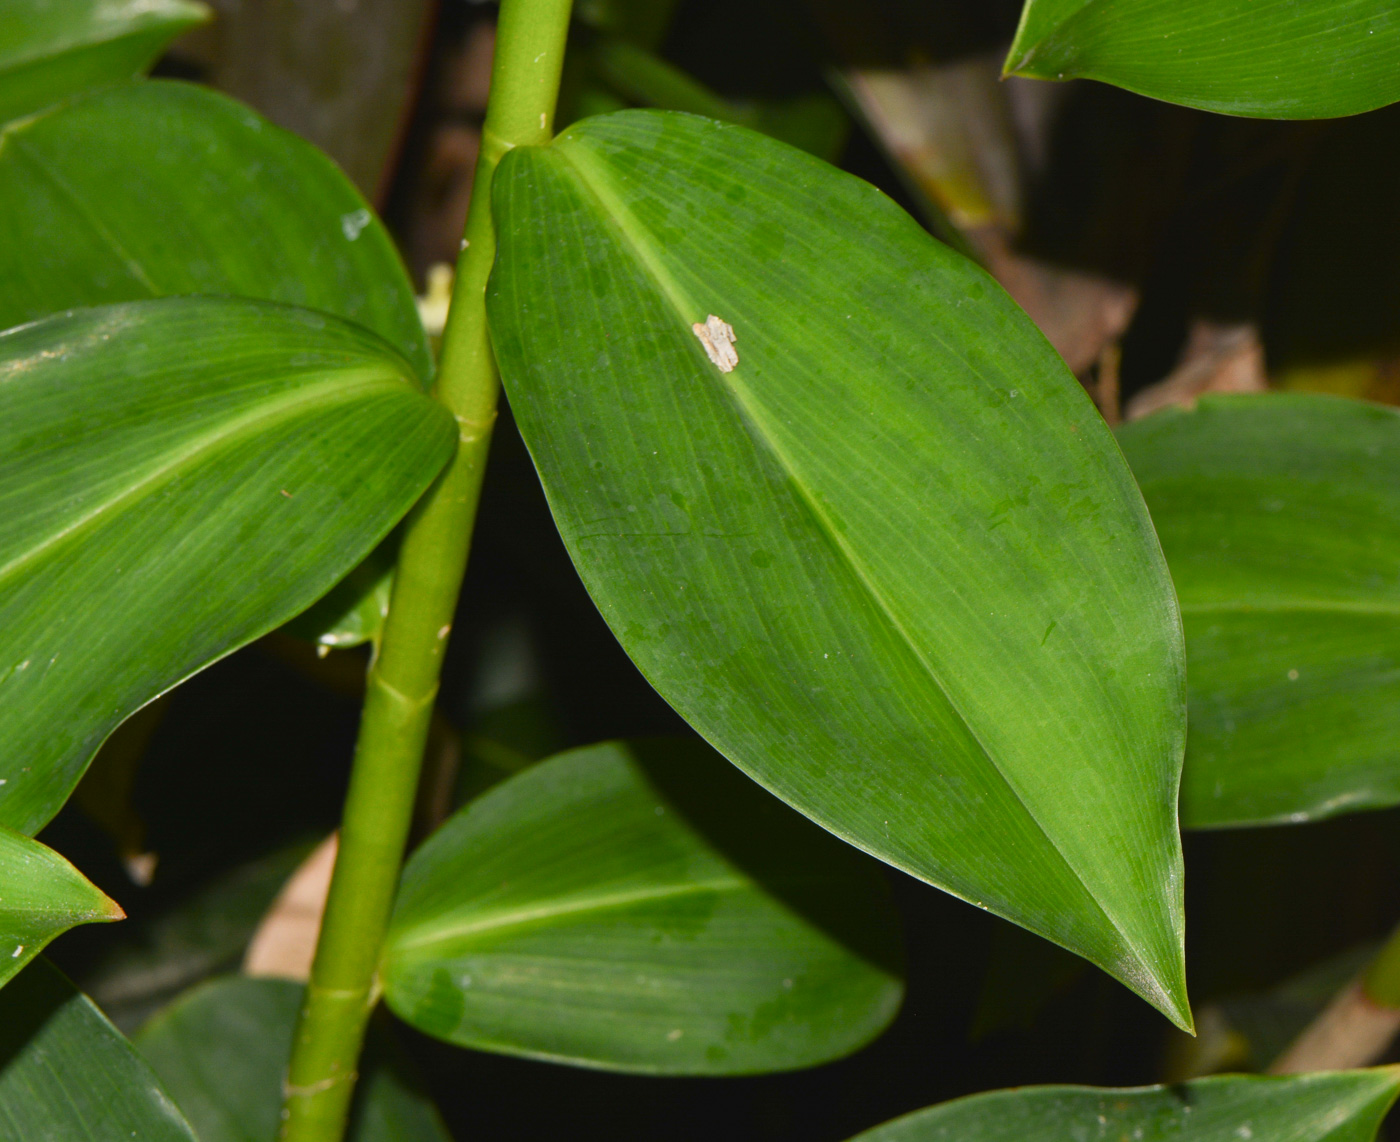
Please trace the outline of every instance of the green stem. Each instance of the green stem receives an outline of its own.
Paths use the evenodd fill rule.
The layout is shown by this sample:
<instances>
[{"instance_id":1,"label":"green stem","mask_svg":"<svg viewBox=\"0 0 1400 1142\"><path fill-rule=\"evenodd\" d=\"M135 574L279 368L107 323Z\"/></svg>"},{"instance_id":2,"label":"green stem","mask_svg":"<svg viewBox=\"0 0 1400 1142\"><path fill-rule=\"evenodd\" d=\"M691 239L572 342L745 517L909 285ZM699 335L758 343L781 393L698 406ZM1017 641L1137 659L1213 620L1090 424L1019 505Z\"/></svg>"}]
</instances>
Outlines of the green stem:
<instances>
[{"instance_id":1,"label":"green stem","mask_svg":"<svg viewBox=\"0 0 1400 1142\"><path fill-rule=\"evenodd\" d=\"M490 186L497 163L509 148L549 142L569 21L570 0L502 0L490 101L434 395L455 414L461 438L455 457L409 518L397 567L389 614L367 681L367 691L340 835L340 845L310 980L296 1032L286 1085L281 1138L286 1142L337 1142L343 1135L367 1018L378 997L375 977L411 819L417 781L447 640L465 569L496 408L499 383L486 325L485 289L496 247L490 211Z\"/></svg>"}]
</instances>

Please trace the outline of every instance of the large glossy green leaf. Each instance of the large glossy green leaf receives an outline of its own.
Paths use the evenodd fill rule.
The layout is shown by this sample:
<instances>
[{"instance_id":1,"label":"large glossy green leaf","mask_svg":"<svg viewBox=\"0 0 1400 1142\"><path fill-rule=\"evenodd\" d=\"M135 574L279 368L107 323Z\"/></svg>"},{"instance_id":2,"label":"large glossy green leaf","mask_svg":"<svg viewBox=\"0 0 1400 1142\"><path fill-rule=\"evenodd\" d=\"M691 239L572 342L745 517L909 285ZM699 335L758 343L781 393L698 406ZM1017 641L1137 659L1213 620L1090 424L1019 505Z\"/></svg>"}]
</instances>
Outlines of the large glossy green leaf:
<instances>
[{"instance_id":1,"label":"large glossy green leaf","mask_svg":"<svg viewBox=\"0 0 1400 1142\"><path fill-rule=\"evenodd\" d=\"M1119 437L1152 512L1179 593L1188 648L1189 734L1181 798L1182 824L1195 827L1305 820L1400 800L1400 412L1331 396L1278 395L1205 397L1191 411L1168 410L1123 427Z\"/></svg>"},{"instance_id":2,"label":"large glossy green leaf","mask_svg":"<svg viewBox=\"0 0 1400 1142\"><path fill-rule=\"evenodd\" d=\"M1167 1086L1127 1089L1102 1089L1066 1086L1031 1087L980 1094L919 1111L858 1135L852 1142L1052 1142L1129 1139L1139 1142L1371 1142L1400 1087L1400 1075L1395 1067L1286 1077L1223 1076Z\"/></svg>"},{"instance_id":3,"label":"large glossy green leaf","mask_svg":"<svg viewBox=\"0 0 1400 1142\"><path fill-rule=\"evenodd\" d=\"M94 1005L42 958L34 963L0 993L0 1137L27 1142L196 1142L195 1135L152 1071Z\"/></svg>"},{"instance_id":4,"label":"large glossy green leaf","mask_svg":"<svg viewBox=\"0 0 1400 1142\"><path fill-rule=\"evenodd\" d=\"M1356 114L1400 100L1400 9L1388 0L1027 0L1006 65L1007 73L1042 79L1088 78L1105 81L1151 97L1227 114L1286 119L1326 118Z\"/></svg>"},{"instance_id":5,"label":"large glossy green leaf","mask_svg":"<svg viewBox=\"0 0 1400 1142\"><path fill-rule=\"evenodd\" d=\"M180 1105L203 1142L270 1142L278 1135L285 1074L304 986L290 981L233 977L213 981L189 992L150 1020L135 1037L136 1046ZM390 1037L372 1026L362 1061L347 1142L451 1142L431 1102L419 1088Z\"/></svg>"},{"instance_id":6,"label":"large glossy green leaf","mask_svg":"<svg viewBox=\"0 0 1400 1142\"><path fill-rule=\"evenodd\" d=\"M754 786L701 742L658 740L598 745L560 755L511 778L459 812L412 857L405 872L381 970L388 1004L412 1025L460 1045L612 1069L678 1074L734 1074L792 1069L841 1057L868 1042L892 1020L902 995L897 924L879 869Z\"/></svg>"},{"instance_id":7,"label":"large glossy green leaf","mask_svg":"<svg viewBox=\"0 0 1400 1142\"><path fill-rule=\"evenodd\" d=\"M206 6L186 0L15 0L0 5L0 123L37 111L55 101L91 88L129 79L143 72L172 38L209 17Z\"/></svg>"},{"instance_id":8,"label":"large glossy green leaf","mask_svg":"<svg viewBox=\"0 0 1400 1142\"><path fill-rule=\"evenodd\" d=\"M454 446L451 416L420 392L405 361L371 333L323 314L245 300L196 298L141 302L73 312L0 335L0 778L0 823L30 833L54 815L103 738L127 715L161 691L303 609L378 542L430 482Z\"/></svg>"},{"instance_id":9,"label":"large glossy green leaf","mask_svg":"<svg viewBox=\"0 0 1400 1142\"><path fill-rule=\"evenodd\" d=\"M1184 730L1183 660L1174 597L1146 511L1109 433L1055 352L988 275L939 244L873 187L749 130L684 115L640 111L586 120L545 148L512 151L494 183L501 246L488 298L493 339L515 413L570 553L604 617L653 685L724 754L781 797L858 847L1089 957L1180 1021L1188 1021L1182 970L1181 866L1174 808ZM691 328L714 314L735 330L738 368L721 372Z\"/></svg>"},{"instance_id":10,"label":"large glossy green leaf","mask_svg":"<svg viewBox=\"0 0 1400 1142\"><path fill-rule=\"evenodd\" d=\"M7 982L56 936L79 924L121 919L125 915L120 907L92 884L66 860L51 849L19 833L0 827L0 986Z\"/></svg>"},{"instance_id":11,"label":"large glossy green leaf","mask_svg":"<svg viewBox=\"0 0 1400 1142\"><path fill-rule=\"evenodd\" d=\"M319 151L244 106L206 89L171 81L151 81L106 88L0 130L0 329L78 306L187 294L226 294L283 302L331 313L363 325L393 344L425 379L432 365L406 273L385 229L345 176Z\"/></svg>"}]
</instances>

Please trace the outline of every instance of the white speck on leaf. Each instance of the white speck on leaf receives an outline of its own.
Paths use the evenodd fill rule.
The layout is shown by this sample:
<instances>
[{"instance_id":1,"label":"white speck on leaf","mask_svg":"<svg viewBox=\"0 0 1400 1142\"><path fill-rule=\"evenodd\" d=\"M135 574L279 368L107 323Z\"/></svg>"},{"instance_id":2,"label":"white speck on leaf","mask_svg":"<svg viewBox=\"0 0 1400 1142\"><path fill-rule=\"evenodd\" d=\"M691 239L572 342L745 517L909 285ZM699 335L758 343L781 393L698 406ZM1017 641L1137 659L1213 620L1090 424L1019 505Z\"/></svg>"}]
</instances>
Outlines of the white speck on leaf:
<instances>
[{"instance_id":1,"label":"white speck on leaf","mask_svg":"<svg viewBox=\"0 0 1400 1142\"><path fill-rule=\"evenodd\" d=\"M738 363L738 355L733 347L736 339L733 327L711 313L703 324L697 322L692 325L692 331L705 349L709 358L723 374L731 372Z\"/></svg>"},{"instance_id":2,"label":"white speck on leaf","mask_svg":"<svg viewBox=\"0 0 1400 1142\"><path fill-rule=\"evenodd\" d=\"M19 958L22 953L23 953L24 949L23 945L17 946L12 954L12 958Z\"/></svg>"},{"instance_id":3,"label":"white speck on leaf","mask_svg":"<svg viewBox=\"0 0 1400 1142\"><path fill-rule=\"evenodd\" d=\"M680 1039L684 1032L680 1029L675 1029L667 1033L667 1040L673 1042Z\"/></svg>"},{"instance_id":4,"label":"white speck on leaf","mask_svg":"<svg viewBox=\"0 0 1400 1142\"><path fill-rule=\"evenodd\" d=\"M351 242L356 241L362 232L370 223L372 216L368 208L362 208L355 211L342 215L340 220L342 231L346 239Z\"/></svg>"}]
</instances>

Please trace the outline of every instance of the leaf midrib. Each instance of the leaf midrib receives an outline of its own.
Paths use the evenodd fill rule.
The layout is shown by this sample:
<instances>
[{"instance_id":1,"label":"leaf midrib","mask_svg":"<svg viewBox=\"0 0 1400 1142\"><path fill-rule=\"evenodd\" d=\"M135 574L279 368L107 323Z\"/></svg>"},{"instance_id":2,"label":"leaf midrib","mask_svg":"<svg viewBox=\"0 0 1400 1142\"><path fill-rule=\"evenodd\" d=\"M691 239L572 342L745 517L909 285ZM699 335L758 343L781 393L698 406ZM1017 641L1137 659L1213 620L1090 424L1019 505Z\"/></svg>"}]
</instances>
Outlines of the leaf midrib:
<instances>
[{"instance_id":1,"label":"leaf midrib","mask_svg":"<svg viewBox=\"0 0 1400 1142\"><path fill-rule=\"evenodd\" d=\"M825 514L789 457L778 444L763 416L753 409L740 380L732 372L719 374L722 383L784 472L827 540L834 546L889 625L933 683L984 756L1051 847L1143 968L1147 969L1152 987L1174 1008L1154 970L1154 960L1144 955L1138 943L1127 934L1054 840L957 704L934 668ZM550 148L574 173L585 191L591 194L624 238L640 266L653 281L685 325L703 311L687 295L639 235L647 231L612 190L605 175L593 167L592 156L584 146L571 150L557 145ZM842 831L837 834L858 847L865 848Z\"/></svg>"},{"instance_id":2,"label":"leaf midrib","mask_svg":"<svg viewBox=\"0 0 1400 1142\"><path fill-rule=\"evenodd\" d=\"M485 913L468 922L423 929L423 935L389 940L392 951L405 950L450 940L461 939L488 932L496 933L513 928L527 927L542 921L594 912L614 911L635 904L653 902L703 893L723 893L747 890L754 887L753 883L734 875L680 884L646 886L636 889L586 896L569 897L536 906Z\"/></svg>"},{"instance_id":3,"label":"leaf midrib","mask_svg":"<svg viewBox=\"0 0 1400 1142\"><path fill-rule=\"evenodd\" d=\"M317 382L303 385L275 400L262 402L243 414L223 421L218 428L194 435L181 447L171 450L164 461L143 473L138 479L25 548L19 555L0 566L0 591L19 573L37 561L48 551L73 536L98 525L104 518L151 492L187 463L242 435L255 435L257 429L272 426L292 418L298 412L319 403L328 395L333 399L323 402L330 406L348 403L353 396L368 390L388 387L384 370L367 364L325 375Z\"/></svg>"},{"instance_id":4,"label":"leaf midrib","mask_svg":"<svg viewBox=\"0 0 1400 1142\"><path fill-rule=\"evenodd\" d=\"M1270 615L1295 613L1300 614L1353 614L1400 618L1400 602L1331 600L1300 598L1257 603L1238 601L1221 601L1190 604L1180 603L1182 615L1237 614L1253 614Z\"/></svg>"},{"instance_id":5,"label":"leaf midrib","mask_svg":"<svg viewBox=\"0 0 1400 1142\"><path fill-rule=\"evenodd\" d=\"M112 252L116 258L153 299L167 292L159 288L136 257L129 252L90 206L90 197L77 192L33 147L25 143L21 133L47 116L48 111L7 126L0 134L0 154L7 146L17 157L26 161L52 186L73 211Z\"/></svg>"}]
</instances>

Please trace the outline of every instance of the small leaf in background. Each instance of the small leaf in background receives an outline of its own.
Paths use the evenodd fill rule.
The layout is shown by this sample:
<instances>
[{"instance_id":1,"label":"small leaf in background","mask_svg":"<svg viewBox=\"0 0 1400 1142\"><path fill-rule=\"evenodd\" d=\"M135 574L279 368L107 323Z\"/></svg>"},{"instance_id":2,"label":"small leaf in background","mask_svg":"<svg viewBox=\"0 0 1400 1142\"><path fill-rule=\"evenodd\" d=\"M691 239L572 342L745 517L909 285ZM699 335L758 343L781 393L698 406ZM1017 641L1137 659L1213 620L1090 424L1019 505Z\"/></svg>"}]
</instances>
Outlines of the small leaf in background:
<instances>
[{"instance_id":1,"label":"small leaf in background","mask_svg":"<svg viewBox=\"0 0 1400 1142\"><path fill-rule=\"evenodd\" d=\"M70 1139L97 1142L197 1142L187 1122L148 1065L94 1005L45 960L38 960L0 993L0 1134L17 1142L66 1142Z\"/></svg>"},{"instance_id":2,"label":"small leaf in background","mask_svg":"<svg viewBox=\"0 0 1400 1142\"><path fill-rule=\"evenodd\" d=\"M701 115L750 127L833 163L838 160L850 134L851 122L836 99L821 93L780 101L734 101L724 98L656 54L625 39L601 36L586 57L588 65L611 91L637 105Z\"/></svg>"},{"instance_id":3,"label":"small leaf in background","mask_svg":"<svg viewBox=\"0 0 1400 1142\"><path fill-rule=\"evenodd\" d=\"M284 980L225 977L192 990L156 1016L135 1037L135 1044L183 1109L202 1142L243 1142L273 1139L278 1133L284 1079L304 987ZM451 1142L433 1106L423 1094L390 1036L371 1027L346 1142Z\"/></svg>"},{"instance_id":4,"label":"small leaf in background","mask_svg":"<svg viewBox=\"0 0 1400 1142\"><path fill-rule=\"evenodd\" d=\"M209 18L209 8L186 0L25 0L0 6L0 124L31 113L61 99L92 88L130 79L144 72L172 39Z\"/></svg>"},{"instance_id":5,"label":"small leaf in background","mask_svg":"<svg viewBox=\"0 0 1400 1142\"><path fill-rule=\"evenodd\" d=\"M254 977L275 978L305 983L309 978L338 849L338 833L332 833L312 850L286 880L259 921L247 944L242 966L243 974Z\"/></svg>"},{"instance_id":6,"label":"small leaf in background","mask_svg":"<svg viewBox=\"0 0 1400 1142\"><path fill-rule=\"evenodd\" d=\"M897 921L877 867L768 796L698 741L657 740L584 747L542 762L497 786L454 816L414 854L406 868L385 951L382 976L389 1007L415 1027L459 1045L618 1070L673 1074L742 1074L798 1068L842 1057L878 1035L895 1015L903 994Z\"/></svg>"},{"instance_id":7,"label":"small leaf in background","mask_svg":"<svg viewBox=\"0 0 1400 1142\"><path fill-rule=\"evenodd\" d=\"M58 853L34 840L0 826L0 946L0 986L13 977L55 937L80 924L118 920L125 916L121 908L92 884Z\"/></svg>"},{"instance_id":8,"label":"small leaf in background","mask_svg":"<svg viewBox=\"0 0 1400 1142\"><path fill-rule=\"evenodd\" d=\"M492 185L501 243L488 298L492 337L514 412L570 554L601 613L651 684L719 750L778 795L857 847L1089 957L1183 1025L1189 1022L1182 964L1181 859L1174 812L1184 729L1184 664L1174 595L1144 506L1116 445L1087 396L1029 320L982 270L943 247L873 187L757 133L690 116L641 111L582 121L547 148L519 148L506 156ZM734 328L738 367L722 373L692 330L712 316Z\"/></svg>"},{"instance_id":9,"label":"small leaf in background","mask_svg":"<svg viewBox=\"0 0 1400 1142\"><path fill-rule=\"evenodd\" d=\"M311 850L311 841L299 841L232 869L153 915L133 917L112 933L116 937L99 958L74 978L119 1029L128 1035L181 992L215 975L237 969L256 927L285 881Z\"/></svg>"},{"instance_id":10,"label":"small leaf in background","mask_svg":"<svg viewBox=\"0 0 1400 1142\"><path fill-rule=\"evenodd\" d=\"M377 544L420 495L450 454L457 435L449 413L421 393L407 363L375 335L327 315L240 299L189 298L139 302L65 314L0 335L0 777L0 823L31 833L55 814L101 742L122 719L160 692L302 610Z\"/></svg>"},{"instance_id":11,"label":"small leaf in background","mask_svg":"<svg viewBox=\"0 0 1400 1142\"><path fill-rule=\"evenodd\" d=\"M1063 1142L1067 1139L1130 1139L1140 1142L1371 1142L1400 1088L1400 1074L1395 1067L1274 1079L1236 1076L1203 1079L1167 1087L1109 1089L1063 1086L1031 1087L977 1095L919 1111L859 1135L850 1142Z\"/></svg>"},{"instance_id":12,"label":"small leaf in background","mask_svg":"<svg viewBox=\"0 0 1400 1142\"><path fill-rule=\"evenodd\" d=\"M1188 650L1189 733L1181 796L1182 825L1207 827L1303 821L1400 802L1400 771L1394 761L1400 730L1400 411L1324 395L1276 395L1203 397L1192 411L1170 409L1123 427L1119 438L1148 503L1180 597Z\"/></svg>"},{"instance_id":13,"label":"small leaf in background","mask_svg":"<svg viewBox=\"0 0 1400 1142\"><path fill-rule=\"evenodd\" d=\"M316 603L282 627L286 633L327 649L344 649L365 644L377 636L387 615L397 553L397 536L391 536Z\"/></svg>"},{"instance_id":14,"label":"small leaf in background","mask_svg":"<svg viewBox=\"0 0 1400 1142\"><path fill-rule=\"evenodd\" d=\"M1338 993L1359 977L1378 952L1380 944L1369 942L1332 957L1265 990L1231 995L1198 1011L1198 1038L1173 1033L1169 1043L1164 1064L1164 1078L1174 1082L1228 1070L1268 1070Z\"/></svg>"},{"instance_id":15,"label":"small leaf in background","mask_svg":"<svg viewBox=\"0 0 1400 1142\"><path fill-rule=\"evenodd\" d=\"M1006 73L1041 79L1095 78L1158 99L1227 114L1283 119L1331 118L1356 114L1400 100L1400 11L1391 0L1149 0L1028 0L1006 63Z\"/></svg>"}]
</instances>

